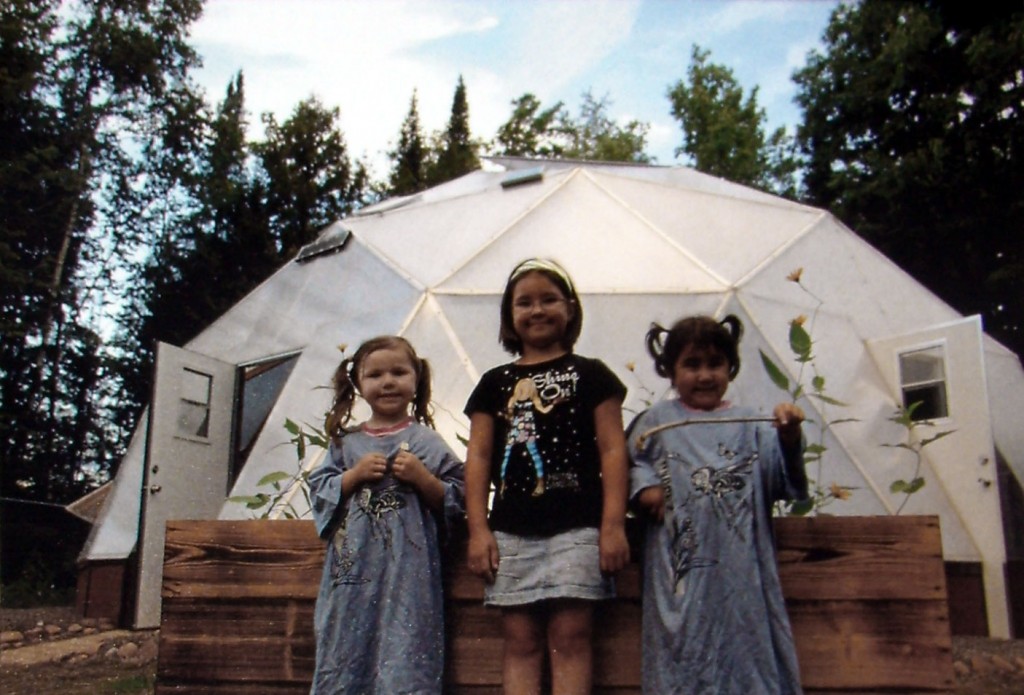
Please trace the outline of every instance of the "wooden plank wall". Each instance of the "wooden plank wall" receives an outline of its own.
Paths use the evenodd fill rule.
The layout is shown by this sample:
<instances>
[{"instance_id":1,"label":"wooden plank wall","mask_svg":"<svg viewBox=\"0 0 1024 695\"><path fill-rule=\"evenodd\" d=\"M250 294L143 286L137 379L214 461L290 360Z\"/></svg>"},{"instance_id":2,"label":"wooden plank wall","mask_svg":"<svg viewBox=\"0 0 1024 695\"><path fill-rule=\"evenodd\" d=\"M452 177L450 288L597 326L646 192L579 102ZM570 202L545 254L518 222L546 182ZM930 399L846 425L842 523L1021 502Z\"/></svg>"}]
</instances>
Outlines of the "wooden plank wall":
<instances>
[{"instance_id":1,"label":"wooden plank wall","mask_svg":"<svg viewBox=\"0 0 1024 695\"><path fill-rule=\"evenodd\" d=\"M938 525L936 517L822 517L777 520L780 572L798 649L803 683L807 692L860 693L868 692L951 693L954 685L945 582ZM312 619L324 550L309 521L177 521L168 523L156 694L192 692L199 695L308 693L315 654ZM455 561L447 590L449 598L448 693L455 695L488 695L500 692L501 639L497 612L481 606L482 584ZM640 575L635 563L618 575L619 598L599 610L595 627L595 692L607 695L640 693Z\"/></svg>"}]
</instances>

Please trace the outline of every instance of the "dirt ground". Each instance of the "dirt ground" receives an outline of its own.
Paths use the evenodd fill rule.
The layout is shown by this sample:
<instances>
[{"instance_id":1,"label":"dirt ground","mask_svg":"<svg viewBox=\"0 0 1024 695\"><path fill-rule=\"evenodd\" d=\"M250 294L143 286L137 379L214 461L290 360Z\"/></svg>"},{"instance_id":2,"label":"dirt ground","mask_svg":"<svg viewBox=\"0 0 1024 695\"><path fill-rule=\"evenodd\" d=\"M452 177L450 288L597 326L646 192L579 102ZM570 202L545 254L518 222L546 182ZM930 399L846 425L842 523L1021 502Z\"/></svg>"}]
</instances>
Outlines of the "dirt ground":
<instances>
[{"instance_id":1,"label":"dirt ground","mask_svg":"<svg viewBox=\"0 0 1024 695\"><path fill-rule=\"evenodd\" d=\"M116 650L132 639L139 642L138 635L123 630L107 630L91 636L66 639L59 635L47 640L45 658L39 658L43 644L4 649L0 657L0 691L5 695L150 695L155 691L156 659L124 659L116 657ZM957 677L955 695L1024 695L1024 640L999 640L971 637L954 637L953 642L953 658ZM38 608L34 609L0 609L0 632L31 630L40 624L62 626L66 635L67 627L77 620L72 608ZM95 654L89 658L74 658L70 643L88 639L97 644ZM62 652L60 642L69 644Z\"/></svg>"}]
</instances>

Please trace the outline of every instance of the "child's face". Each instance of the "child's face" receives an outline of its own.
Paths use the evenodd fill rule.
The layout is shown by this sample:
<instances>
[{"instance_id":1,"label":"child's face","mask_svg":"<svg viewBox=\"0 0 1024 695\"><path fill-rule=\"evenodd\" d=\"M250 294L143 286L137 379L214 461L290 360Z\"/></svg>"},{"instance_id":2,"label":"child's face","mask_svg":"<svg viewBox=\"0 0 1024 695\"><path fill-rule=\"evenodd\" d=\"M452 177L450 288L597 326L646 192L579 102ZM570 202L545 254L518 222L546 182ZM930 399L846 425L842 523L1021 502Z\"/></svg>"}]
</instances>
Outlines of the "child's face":
<instances>
[{"instance_id":1,"label":"child's face","mask_svg":"<svg viewBox=\"0 0 1024 695\"><path fill-rule=\"evenodd\" d=\"M417 379L415 368L407 352L398 348L383 348L372 352L363 359L358 376L359 391L369 404L374 415L374 422L376 426L396 424L408 417L408 407L415 396Z\"/></svg>"},{"instance_id":2,"label":"child's face","mask_svg":"<svg viewBox=\"0 0 1024 695\"><path fill-rule=\"evenodd\" d=\"M513 329L522 342L525 350L541 351L553 347L560 347L566 333L567 326L573 315L574 308L557 285L541 272L529 272L518 279L513 290L511 308Z\"/></svg>"},{"instance_id":3,"label":"child's face","mask_svg":"<svg viewBox=\"0 0 1024 695\"><path fill-rule=\"evenodd\" d=\"M730 382L729 375L730 365L725 355L712 348L696 348L691 345L682 351L674 366L672 383L684 404L691 408L701 410L715 410L721 403Z\"/></svg>"}]
</instances>

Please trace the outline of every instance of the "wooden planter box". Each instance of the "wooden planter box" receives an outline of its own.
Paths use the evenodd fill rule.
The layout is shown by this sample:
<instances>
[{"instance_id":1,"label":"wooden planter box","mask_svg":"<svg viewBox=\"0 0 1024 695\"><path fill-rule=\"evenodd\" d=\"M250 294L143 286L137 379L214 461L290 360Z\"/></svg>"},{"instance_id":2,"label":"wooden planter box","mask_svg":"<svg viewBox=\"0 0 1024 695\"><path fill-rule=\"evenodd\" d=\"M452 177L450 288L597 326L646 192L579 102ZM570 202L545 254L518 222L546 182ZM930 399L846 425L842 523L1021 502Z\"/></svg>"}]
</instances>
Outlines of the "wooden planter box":
<instances>
[{"instance_id":1,"label":"wooden planter box","mask_svg":"<svg viewBox=\"0 0 1024 695\"><path fill-rule=\"evenodd\" d=\"M776 524L781 578L798 650L803 684L808 693L951 693L954 683L945 581L937 517L820 517L779 519ZM163 604L156 693L243 694L307 693L316 653L311 620L323 562L323 546L309 521L178 521L168 522L163 585ZM500 693L501 638L497 611L482 607L483 584L455 560L449 583L447 693L473 695ZM609 695L640 693L640 568L633 563L616 578L620 597L597 610L595 629L595 692Z\"/></svg>"}]
</instances>

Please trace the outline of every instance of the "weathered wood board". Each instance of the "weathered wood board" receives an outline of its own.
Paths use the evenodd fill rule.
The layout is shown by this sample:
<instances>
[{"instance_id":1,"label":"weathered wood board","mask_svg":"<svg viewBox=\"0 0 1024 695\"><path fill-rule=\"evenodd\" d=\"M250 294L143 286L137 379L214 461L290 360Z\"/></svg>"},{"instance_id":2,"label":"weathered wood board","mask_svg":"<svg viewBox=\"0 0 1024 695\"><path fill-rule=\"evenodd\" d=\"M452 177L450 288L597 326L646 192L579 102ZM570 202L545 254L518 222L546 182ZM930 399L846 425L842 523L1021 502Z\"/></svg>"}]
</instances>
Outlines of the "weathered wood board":
<instances>
[{"instance_id":1,"label":"weathered wood board","mask_svg":"<svg viewBox=\"0 0 1024 695\"><path fill-rule=\"evenodd\" d=\"M780 573L799 653L802 680L807 692L854 693L876 692L951 693L954 684L945 582L938 522L936 517L820 517L777 519ZM157 694L187 692L202 695L308 693L315 653L311 619L323 561L323 546L309 521L183 521L167 523ZM501 641L497 611L481 606L483 585L456 561L449 580L447 693L483 695L500 692ZM598 610L595 627L595 692L608 695L640 693L640 571L634 563L617 576L619 597Z\"/></svg>"}]
</instances>

